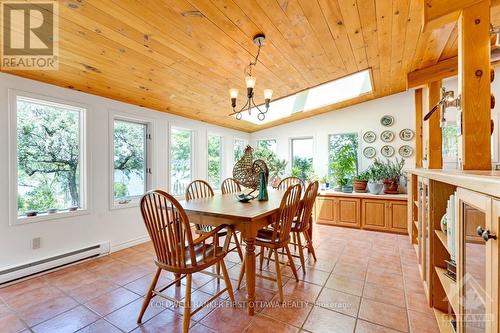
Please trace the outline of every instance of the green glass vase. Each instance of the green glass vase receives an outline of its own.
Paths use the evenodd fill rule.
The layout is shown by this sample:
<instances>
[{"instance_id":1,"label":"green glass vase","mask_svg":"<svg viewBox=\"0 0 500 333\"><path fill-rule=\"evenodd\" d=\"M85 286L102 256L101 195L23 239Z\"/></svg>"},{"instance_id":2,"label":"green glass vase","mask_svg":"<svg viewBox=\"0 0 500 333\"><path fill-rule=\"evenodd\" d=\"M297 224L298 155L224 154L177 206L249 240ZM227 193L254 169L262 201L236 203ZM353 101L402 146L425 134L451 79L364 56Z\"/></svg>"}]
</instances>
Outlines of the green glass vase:
<instances>
[{"instance_id":1,"label":"green glass vase","mask_svg":"<svg viewBox=\"0 0 500 333\"><path fill-rule=\"evenodd\" d=\"M259 175L259 187L258 200L261 201L268 201L269 197L268 198L267 184L267 180L264 172L260 172Z\"/></svg>"}]
</instances>

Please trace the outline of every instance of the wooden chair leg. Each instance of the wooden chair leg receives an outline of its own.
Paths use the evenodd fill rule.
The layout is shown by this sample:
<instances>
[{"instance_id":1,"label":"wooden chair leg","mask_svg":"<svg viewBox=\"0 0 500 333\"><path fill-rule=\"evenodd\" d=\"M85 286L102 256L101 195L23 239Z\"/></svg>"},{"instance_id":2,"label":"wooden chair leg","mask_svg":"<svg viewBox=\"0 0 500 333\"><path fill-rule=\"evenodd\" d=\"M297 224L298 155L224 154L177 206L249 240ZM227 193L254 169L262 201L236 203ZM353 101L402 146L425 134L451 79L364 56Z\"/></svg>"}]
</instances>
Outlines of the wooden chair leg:
<instances>
[{"instance_id":1,"label":"wooden chair leg","mask_svg":"<svg viewBox=\"0 0 500 333\"><path fill-rule=\"evenodd\" d=\"M290 266L297 282L299 282L299 280L296 268L288 246L288 244L285 248L288 258Z\"/></svg>"},{"instance_id":2,"label":"wooden chair leg","mask_svg":"<svg viewBox=\"0 0 500 333\"><path fill-rule=\"evenodd\" d=\"M273 252L274 252L275 264L276 269L277 281L279 292L279 298L281 303L285 302L284 301L283 291L282 282L282 277L281 272L280 263L278 255L278 250L276 249L272 250L270 249L271 254Z\"/></svg>"},{"instance_id":3,"label":"wooden chair leg","mask_svg":"<svg viewBox=\"0 0 500 333\"><path fill-rule=\"evenodd\" d=\"M244 257L241 269L239 275L237 289L238 290L240 289L241 283L243 279L245 271L245 259Z\"/></svg>"},{"instance_id":4,"label":"wooden chair leg","mask_svg":"<svg viewBox=\"0 0 500 333\"><path fill-rule=\"evenodd\" d=\"M217 281L217 284L220 284L220 274L221 266L220 268L220 263L219 261L216 265L216 269L217 279L216 277Z\"/></svg>"},{"instance_id":5,"label":"wooden chair leg","mask_svg":"<svg viewBox=\"0 0 500 333\"><path fill-rule=\"evenodd\" d=\"M146 293L140 313L137 320L137 324L142 322L142 318L149 304L151 299L153 296L153 291L155 287L161 273L161 268L158 267L156 272L151 283L147 293Z\"/></svg>"},{"instance_id":6,"label":"wooden chair leg","mask_svg":"<svg viewBox=\"0 0 500 333\"><path fill-rule=\"evenodd\" d=\"M269 266L271 257L272 257L273 251L274 250L269 249L269 251L267 259L267 266Z\"/></svg>"},{"instance_id":7,"label":"wooden chair leg","mask_svg":"<svg viewBox=\"0 0 500 333\"><path fill-rule=\"evenodd\" d=\"M234 304L235 300L234 299L234 295L232 286L231 281L228 274L226 266L223 259L222 261L221 259L221 264L220 264L222 271L224 279L225 284L227 289L228 294L232 304Z\"/></svg>"},{"instance_id":8,"label":"wooden chair leg","mask_svg":"<svg viewBox=\"0 0 500 333\"><path fill-rule=\"evenodd\" d=\"M311 238L307 231L303 233L306 240L309 253L312 254L314 261L318 261L317 260Z\"/></svg>"},{"instance_id":9,"label":"wooden chair leg","mask_svg":"<svg viewBox=\"0 0 500 333\"><path fill-rule=\"evenodd\" d=\"M296 251L296 243L297 245L296 233L292 232L292 236L294 248L294 251Z\"/></svg>"},{"instance_id":10,"label":"wooden chair leg","mask_svg":"<svg viewBox=\"0 0 500 333\"><path fill-rule=\"evenodd\" d=\"M191 290L192 274L187 274L186 279L186 291L184 303L183 325L183 331L184 333L188 333L189 331L191 312Z\"/></svg>"},{"instance_id":11,"label":"wooden chair leg","mask_svg":"<svg viewBox=\"0 0 500 333\"><path fill-rule=\"evenodd\" d=\"M237 251L241 261L243 261L243 254L241 248L240 243L236 234L237 233L233 233L233 237L235 242Z\"/></svg>"},{"instance_id":12,"label":"wooden chair leg","mask_svg":"<svg viewBox=\"0 0 500 333\"><path fill-rule=\"evenodd\" d=\"M305 269L305 265L304 252L303 246L301 242L301 237L299 232L297 232L296 235L298 246L299 251L299 255L303 272L306 273Z\"/></svg>"},{"instance_id":13,"label":"wooden chair leg","mask_svg":"<svg viewBox=\"0 0 500 333\"><path fill-rule=\"evenodd\" d=\"M264 259L265 252L264 251L264 247L261 246L260 257L260 268L261 272L262 270Z\"/></svg>"},{"instance_id":14,"label":"wooden chair leg","mask_svg":"<svg viewBox=\"0 0 500 333\"><path fill-rule=\"evenodd\" d=\"M178 281L175 284L176 287L180 287L181 285L181 279L180 281L181 274L176 273L175 275L174 273L174 278Z\"/></svg>"}]
</instances>

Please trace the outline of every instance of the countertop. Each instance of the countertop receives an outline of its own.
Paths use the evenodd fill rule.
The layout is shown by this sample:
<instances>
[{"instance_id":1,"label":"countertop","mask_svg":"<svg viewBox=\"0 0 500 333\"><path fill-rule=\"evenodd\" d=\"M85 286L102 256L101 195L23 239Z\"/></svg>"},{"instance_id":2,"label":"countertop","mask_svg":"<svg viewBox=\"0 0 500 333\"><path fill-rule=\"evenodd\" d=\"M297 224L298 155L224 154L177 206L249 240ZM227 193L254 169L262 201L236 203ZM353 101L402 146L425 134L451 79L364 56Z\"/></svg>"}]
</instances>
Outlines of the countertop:
<instances>
[{"instance_id":1,"label":"countertop","mask_svg":"<svg viewBox=\"0 0 500 333\"><path fill-rule=\"evenodd\" d=\"M446 183L492 196L500 198L500 171L489 171L469 170L465 171L455 170L427 169L414 169L407 171L409 173L426 178Z\"/></svg>"},{"instance_id":2,"label":"countertop","mask_svg":"<svg viewBox=\"0 0 500 333\"><path fill-rule=\"evenodd\" d=\"M407 200L407 194L382 194L378 195L369 193L355 193L357 192L347 193L339 192L331 190L319 190L319 196L329 196L346 197L361 198L359 199L366 198L372 199L389 200Z\"/></svg>"}]
</instances>

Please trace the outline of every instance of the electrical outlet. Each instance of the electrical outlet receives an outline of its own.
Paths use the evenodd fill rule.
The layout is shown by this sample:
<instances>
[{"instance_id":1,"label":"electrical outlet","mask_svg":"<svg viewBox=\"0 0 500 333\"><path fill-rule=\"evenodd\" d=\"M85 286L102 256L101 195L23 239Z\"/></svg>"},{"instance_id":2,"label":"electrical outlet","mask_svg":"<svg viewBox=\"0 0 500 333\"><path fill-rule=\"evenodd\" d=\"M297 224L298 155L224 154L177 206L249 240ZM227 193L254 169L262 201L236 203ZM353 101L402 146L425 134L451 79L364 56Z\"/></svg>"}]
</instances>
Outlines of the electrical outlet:
<instances>
[{"instance_id":1,"label":"electrical outlet","mask_svg":"<svg viewBox=\"0 0 500 333\"><path fill-rule=\"evenodd\" d=\"M31 248L34 249L39 249L41 246L41 239L40 237L36 237L31 240Z\"/></svg>"}]
</instances>

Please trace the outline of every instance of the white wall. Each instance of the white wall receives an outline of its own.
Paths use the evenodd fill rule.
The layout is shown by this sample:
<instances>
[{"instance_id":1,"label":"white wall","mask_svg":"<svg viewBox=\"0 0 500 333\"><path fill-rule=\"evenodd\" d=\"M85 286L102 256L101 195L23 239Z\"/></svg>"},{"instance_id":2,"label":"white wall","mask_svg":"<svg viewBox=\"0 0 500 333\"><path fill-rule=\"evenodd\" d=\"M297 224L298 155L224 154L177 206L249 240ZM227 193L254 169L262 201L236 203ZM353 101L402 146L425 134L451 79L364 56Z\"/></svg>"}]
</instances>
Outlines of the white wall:
<instances>
[{"instance_id":1,"label":"white wall","mask_svg":"<svg viewBox=\"0 0 500 333\"><path fill-rule=\"evenodd\" d=\"M370 166L372 160L364 158L361 152L367 146L374 146L377 151L377 157L381 157L380 148L386 144L392 145L396 151L394 157L401 158L398 153L399 147L404 144L408 144L415 148L415 138L409 143L399 140L399 131L405 128L415 129L415 115L414 90L370 101L364 103L301 120L256 132L251 134L251 143L253 147L259 139L277 139L277 153L280 158L284 158L290 161L290 138L312 136L314 140L313 155L313 163L316 174L320 176L326 175L328 170L328 135L332 134L349 133L355 132L359 134L360 142L360 171ZM380 133L387 129L393 131L395 135L394 141L390 143L383 143L380 139ZM377 140L371 144L365 143L362 139L362 134L367 131L374 131L377 135ZM383 115L393 115L396 123L390 127L385 127L380 124L380 120ZM415 162L413 157L406 161L406 168L414 167Z\"/></svg>"},{"instance_id":2,"label":"white wall","mask_svg":"<svg viewBox=\"0 0 500 333\"><path fill-rule=\"evenodd\" d=\"M207 170L207 133L216 133L223 136L224 148L223 179L231 175L233 162L233 142L235 137L249 140L249 134L216 126L111 100L18 77L0 73L0 154L1 158L0 163L0 269L29 262L91 245L104 241L111 241L112 247L117 248L130 245L143 239L147 234L140 216L138 207L110 210L109 193L109 115L111 111L124 112L133 116L151 119L155 128L153 140L153 152L155 163L153 167L154 188L168 189L168 126L178 126L193 129L195 137L195 163L194 178L206 178ZM87 130L90 142L87 149L91 164L90 191L89 201L91 212L87 215L20 225L9 225L9 210L8 125L8 89L14 89L64 100L70 102L82 103L88 106ZM41 237L41 249L31 250L30 243L33 237Z\"/></svg>"}]
</instances>

